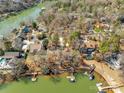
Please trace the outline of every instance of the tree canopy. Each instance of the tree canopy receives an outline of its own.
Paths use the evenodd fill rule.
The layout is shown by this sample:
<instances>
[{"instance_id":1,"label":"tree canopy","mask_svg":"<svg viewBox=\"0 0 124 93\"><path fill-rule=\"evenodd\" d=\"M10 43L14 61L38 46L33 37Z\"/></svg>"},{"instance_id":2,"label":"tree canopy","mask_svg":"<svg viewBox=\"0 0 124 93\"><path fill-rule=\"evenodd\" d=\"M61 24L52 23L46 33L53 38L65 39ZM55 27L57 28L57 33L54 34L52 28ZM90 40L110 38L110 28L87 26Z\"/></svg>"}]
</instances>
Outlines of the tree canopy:
<instances>
[{"instance_id":1,"label":"tree canopy","mask_svg":"<svg viewBox=\"0 0 124 93\"><path fill-rule=\"evenodd\" d=\"M0 56L3 56L4 54L4 50L2 49L0 49Z\"/></svg>"},{"instance_id":2,"label":"tree canopy","mask_svg":"<svg viewBox=\"0 0 124 93\"><path fill-rule=\"evenodd\" d=\"M112 34L112 35L109 39L105 40L102 42L100 44L99 48L100 52L105 53L110 51L114 52L119 51L120 47L119 45L120 37L117 35Z\"/></svg>"},{"instance_id":3,"label":"tree canopy","mask_svg":"<svg viewBox=\"0 0 124 93\"><path fill-rule=\"evenodd\" d=\"M76 39L77 38L81 37L80 36L80 32L76 31L74 33L73 31L70 35L70 39L71 41Z\"/></svg>"}]
</instances>

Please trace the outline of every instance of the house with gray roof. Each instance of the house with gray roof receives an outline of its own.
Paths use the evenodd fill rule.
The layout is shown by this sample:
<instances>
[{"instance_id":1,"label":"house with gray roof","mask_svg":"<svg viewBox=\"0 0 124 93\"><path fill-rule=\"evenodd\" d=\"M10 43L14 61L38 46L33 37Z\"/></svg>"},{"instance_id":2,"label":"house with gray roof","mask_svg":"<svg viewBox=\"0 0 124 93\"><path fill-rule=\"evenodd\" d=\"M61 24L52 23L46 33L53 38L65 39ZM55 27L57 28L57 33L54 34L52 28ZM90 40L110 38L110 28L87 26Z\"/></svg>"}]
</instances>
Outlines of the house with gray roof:
<instances>
[{"instance_id":1,"label":"house with gray roof","mask_svg":"<svg viewBox=\"0 0 124 93\"><path fill-rule=\"evenodd\" d=\"M18 52L4 52L6 53L2 56L0 56L0 58L10 59L15 58L16 58L20 57L20 53Z\"/></svg>"}]
</instances>

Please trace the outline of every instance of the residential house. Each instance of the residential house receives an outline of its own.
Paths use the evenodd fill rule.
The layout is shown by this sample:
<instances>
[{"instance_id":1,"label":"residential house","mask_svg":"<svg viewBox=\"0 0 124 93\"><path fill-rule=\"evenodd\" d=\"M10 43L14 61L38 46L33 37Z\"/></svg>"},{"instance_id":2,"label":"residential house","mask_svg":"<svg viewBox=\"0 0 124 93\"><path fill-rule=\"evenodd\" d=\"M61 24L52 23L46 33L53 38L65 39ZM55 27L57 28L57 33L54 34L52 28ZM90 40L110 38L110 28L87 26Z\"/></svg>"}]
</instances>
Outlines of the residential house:
<instances>
[{"instance_id":1,"label":"residential house","mask_svg":"<svg viewBox=\"0 0 124 93\"><path fill-rule=\"evenodd\" d=\"M35 52L39 52L41 50L42 44L40 43L36 43L38 44L31 44L29 47L29 49L31 53Z\"/></svg>"},{"instance_id":2,"label":"residential house","mask_svg":"<svg viewBox=\"0 0 124 93\"><path fill-rule=\"evenodd\" d=\"M38 28L38 31L41 32L47 32L48 31L47 28L40 24Z\"/></svg>"},{"instance_id":3,"label":"residential house","mask_svg":"<svg viewBox=\"0 0 124 93\"><path fill-rule=\"evenodd\" d=\"M112 53L112 54L104 57L105 62L113 69L121 69L121 64L123 64L123 58L124 54L122 53Z\"/></svg>"},{"instance_id":4,"label":"residential house","mask_svg":"<svg viewBox=\"0 0 124 93\"><path fill-rule=\"evenodd\" d=\"M26 51L29 50L29 46L32 44L34 44L34 42L28 40L24 40L23 43L22 49L24 52L28 52Z\"/></svg>"},{"instance_id":5,"label":"residential house","mask_svg":"<svg viewBox=\"0 0 124 93\"><path fill-rule=\"evenodd\" d=\"M11 69L11 67L8 63L9 61L5 58L0 58L0 69Z\"/></svg>"},{"instance_id":6,"label":"residential house","mask_svg":"<svg viewBox=\"0 0 124 93\"><path fill-rule=\"evenodd\" d=\"M24 58L14 58L7 60L9 59L4 58L0 58L0 69L7 69L11 70L12 68L16 67L16 65L20 62L24 62Z\"/></svg>"},{"instance_id":7,"label":"residential house","mask_svg":"<svg viewBox=\"0 0 124 93\"><path fill-rule=\"evenodd\" d=\"M25 53L26 52L29 50L29 46L27 45L23 45L22 49Z\"/></svg>"},{"instance_id":8,"label":"residential house","mask_svg":"<svg viewBox=\"0 0 124 93\"><path fill-rule=\"evenodd\" d=\"M22 48L23 42L22 38L19 37L17 38L12 42L12 46L14 49L21 50Z\"/></svg>"},{"instance_id":9,"label":"residential house","mask_svg":"<svg viewBox=\"0 0 124 93\"><path fill-rule=\"evenodd\" d=\"M19 33L19 34L18 38L19 37L23 40L25 40L27 38L27 34L23 32Z\"/></svg>"},{"instance_id":10,"label":"residential house","mask_svg":"<svg viewBox=\"0 0 124 93\"><path fill-rule=\"evenodd\" d=\"M15 58L16 58L20 57L20 53L18 52L4 52L6 53L2 56L0 56L0 58L10 59Z\"/></svg>"},{"instance_id":11,"label":"residential house","mask_svg":"<svg viewBox=\"0 0 124 93\"><path fill-rule=\"evenodd\" d=\"M21 30L25 33L31 32L30 31L30 30L28 26L25 26L23 30Z\"/></svg>"},{"instance_id":12,"label":"residential house","mask_svg":"<svg viewBox=\"0 0 124 93\"><path fill-rule=\"evenodd\" d=\"M85 59L91 60L89 59L93 59L93 53L95 52L96 48L80 48L79 51L80 53L85 54L83 55L87 58Z\"/></svg>"},{"instance_id":13,"label":"residential house","mask_svg":"<svg viewBox=\"0 0 124 93\"><path fill-rule=\"evenodd\" d=\"M16 52L4 52L6 53L2 56L0 56L0 69L12 69L15 65L16 62L20 62L22 61L20 60L25 59L22 57L24 57L23 54L24 53ZM18 60L19 61L17 61L17 60Z\"/></svg>"}]
</instances>

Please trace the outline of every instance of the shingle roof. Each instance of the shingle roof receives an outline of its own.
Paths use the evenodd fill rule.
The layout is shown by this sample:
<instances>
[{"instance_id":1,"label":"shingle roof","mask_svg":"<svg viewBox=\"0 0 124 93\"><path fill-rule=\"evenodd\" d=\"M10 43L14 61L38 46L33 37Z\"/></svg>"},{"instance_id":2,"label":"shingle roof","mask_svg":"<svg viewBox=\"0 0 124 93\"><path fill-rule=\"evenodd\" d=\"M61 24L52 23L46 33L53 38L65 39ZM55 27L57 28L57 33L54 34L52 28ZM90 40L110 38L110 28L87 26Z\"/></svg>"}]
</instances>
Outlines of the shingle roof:
<instances>
[{"instance_id":1,"label":"shingle roof","mask_svg":"<svg viewBox=\"0 0 124 93\"><path fill-rule=\"evenodd\" d=\"M96 50L95 48L80 48L79 50L81 53L90 54Z\"/></svg>"},{"instance_id":2,"label":"shingle roof","mask_svg":"<svg viewBox=\"0 0 124 93\"><path fill-rule=\"evenodd\" d=\"M4 56L0 56L0 58L14 58L19 57L19 54L21 53L17 52L5 52L5 55Z\"/></svg>"},{"instance_id":3,"label":"shingle roof","mask_svg":"<svg viewBox=\"0 0 124 93\"><path fill-rule=\"evenodd\" d=\"M28 33L30 31L28 26L25 26L23 30L24 33Z\"/></svg>"},{"instance_id":4,"label":"shingle roof","mask_svg":"<svg viewBox=\"0 0 124 93\"><path fill-rule=\"evenodd\" d=\"M31 44L30 47L30 52L33 52L35 50L39 51L41 48L41 44Z\"/></svg>"}]
</instances>

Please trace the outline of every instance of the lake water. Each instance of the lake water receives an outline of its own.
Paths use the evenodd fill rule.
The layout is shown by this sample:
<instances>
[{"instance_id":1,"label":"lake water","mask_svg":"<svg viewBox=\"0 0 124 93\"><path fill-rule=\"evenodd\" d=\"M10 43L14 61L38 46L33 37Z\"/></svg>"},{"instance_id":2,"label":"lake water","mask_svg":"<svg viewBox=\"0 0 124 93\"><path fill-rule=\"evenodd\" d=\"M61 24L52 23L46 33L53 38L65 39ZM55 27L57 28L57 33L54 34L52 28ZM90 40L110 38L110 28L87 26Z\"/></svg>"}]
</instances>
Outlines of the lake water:
<instances>
[{"instance_id":1,"label":"lake water","mask_svg":"<svg viewBox=\"0 0 124 93\"><path fill-rule=\"evenodd\" d=\"M32 8L30 8L20 13L15 16L11 16L3 21L0 22L0 35L5 35L12 31L14 28L18 28L21 22L26 21L30 21L34 20L38 17L40 12L41 12L42 4L41 2L39 5L35 6Z\"/></svg>"},{"instance_id":2,"label":"lake water","mask_svg":"<svg viewBox=\"0 0 124 93\"><path fill-rule=\"evenodd\" d=\"M81 76L79 76L77 82L75 83L70 83L66 78L62 78L59 82L52 82L54 81L49 79L45 77L43 77L39 78L37 82L25 81L26 80L22 81L22 80L18 82L13 82L9 84L5 85L1 85L0 88L0 93L97 93L96 80L92 81L90 81L87 77ZM11 32L13 28L18 28L21 22L26 21L30 21L34 20L38 17L40 12L41 12L42 4L39 4L39 5L32 8L26 10L20 13L15 16L11 16L0 23L0 35L5 35Z\"/></svg>"},{"instance_id":3,"label":"lake water","mask_svg":"<svg viewBox=\"0 0 124 93\"><path fill-rule=\"evenodd\" d=\"M97 89L96 84L95 86L96 82L95 80L91 81L85 76L78 76L77 81L76 83L72 83L67 80L69 79L63 78L59 79L59 81L55 82L54 80L47 77L48 78L44 77L40 77L37 82L26 81L24 80L25 81L14 82L10 84L2 86L0 90L0 93L97 93L98 90Z\"/></svg>"}]
</instances>

